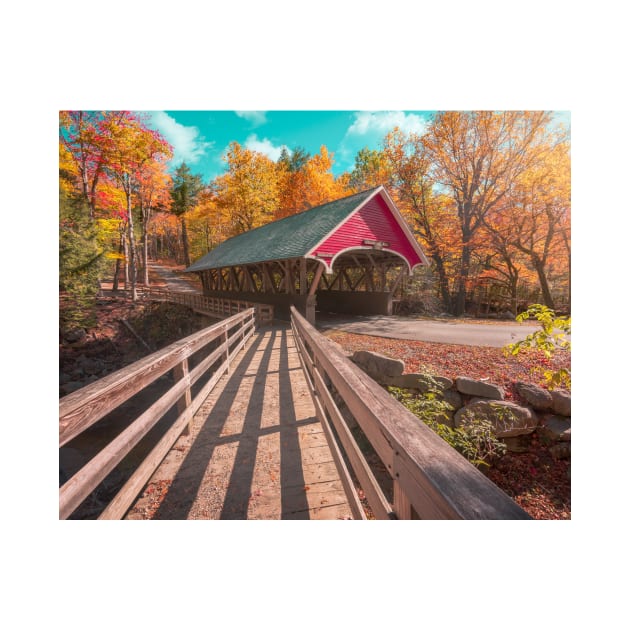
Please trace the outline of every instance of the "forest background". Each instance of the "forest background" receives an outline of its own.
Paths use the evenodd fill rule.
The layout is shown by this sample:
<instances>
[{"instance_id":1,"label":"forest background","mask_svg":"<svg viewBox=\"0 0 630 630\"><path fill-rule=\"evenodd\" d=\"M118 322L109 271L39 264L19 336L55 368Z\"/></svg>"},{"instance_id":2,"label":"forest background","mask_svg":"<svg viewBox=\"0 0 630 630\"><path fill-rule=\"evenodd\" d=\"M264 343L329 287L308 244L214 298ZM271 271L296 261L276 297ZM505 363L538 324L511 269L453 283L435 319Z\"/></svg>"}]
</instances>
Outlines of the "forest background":
<instances>
[{"instance_id":1,"label":"forest background","mask_svg":"<svg viewBox=\"0 0 630 630\"><path fill-rule=\"evenodd\" d=\"M549 111L440 111L431 116L423 132L405 131L396 126L382 136L377 149L365 147L357 151L352 168L333 174L334 154L324 145L313 155L300 146L283 147L277 159L233 141L224 153L224 171L207 182L184 162L173 161L173 147L152 125L147 113L128 111L61 111L59 119L60 275L60 324L65 328L89 326L100 280L110 278L115 289L122 277L135 300L138 286L149 284L147 260L167 258L187 266L227 238L305 209L383 184L407 220L432 263L404 286L408 295L420 295L425 305L457 316L480 306L516 313L535 301L566 313L570 311L571 221L571 177L570 130Z\"/></svg>"}]
</instances>

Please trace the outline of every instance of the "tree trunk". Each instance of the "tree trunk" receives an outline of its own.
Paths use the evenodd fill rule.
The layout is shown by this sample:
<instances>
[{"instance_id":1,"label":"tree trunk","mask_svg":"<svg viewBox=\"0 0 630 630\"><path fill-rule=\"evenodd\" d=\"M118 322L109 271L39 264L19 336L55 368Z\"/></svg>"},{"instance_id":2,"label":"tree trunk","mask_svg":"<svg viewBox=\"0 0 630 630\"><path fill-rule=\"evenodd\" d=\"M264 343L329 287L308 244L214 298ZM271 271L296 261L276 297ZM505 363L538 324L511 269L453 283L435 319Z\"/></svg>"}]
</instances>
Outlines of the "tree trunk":
<instances>
[{"instance_id":1,"label":"tree trunk","mask_svg":"<svg viewBox=\"0 0 630 630\"><path fill-rule=\"evenodd\" d=\"M185 266L190 268L191 264L189 252L189 245L188 240L187 229L185 219L183 215L181 217L182 241L184 257Z\"/></svg>"},{"instance_id":2,"label":"tree trunk","mask_svg":"<svg viewBox=\"0 0 630 630\"><path fill-rule=\"evenodd\" d=\"M443 308L447 312L451 312L451 296L448 284L448 279L443 260L439 254L433 254L432 257L434 261L438 275L439 286Z\"/></svg>"},{"instance_id":3,"label":"tree trunk","mask_svg":"<svg viewBox=\"0 0 630 630\"><path fill-rule=\"evenodd\" d=\"M127 223L128 229L129 253L131 289L132 300L133 302L137 301L137 288L136 284L137 280L137 255L135 239L131 198L131 190L130 189L126 191L127 201L127 209L128 219Z\"/></svg>"},{"instance_id":4,"label":"tree trunk","mask_svg":"<svg viewBox=\"0 0 630 630\"><path fill-rule=\"evenodd\" d=\"M543 261L538 256L534 255L532 257L532 261L538 276L540 286L542 293L542 297L544 305L555 310L555 307L546 275Z\"/></svg>"},{"instance_id":5,"label":"tree trunk","mask_svg":"<svg viewBox=\"0 0 630 630\"><path fill-rule=\"evenodd\" d=\"M124 230L121 230L120 235L118 253L118 257L116 258L115 269L112 285L112 291L116 293L119 289L119 284L120 264L124 249L124 245L125 239Z\"/></svg>"},{"instance_id":6,"label":"tree trunk","mask_svg":"<svg viewBox=\"0 0 630 630\"><path fill-rule=\"evenodd\" d=\"M127 238L125 234L123 234L124 250L124 268L125 286L125 290L128 290L130 281L129 268L129 247Z\"/></svg>"},{"instance_id":7,"label":"tree trunk","mask_svg":"<svg viewBox=\"0 0 630 630\"><path fill-rule=\"evenodd\" d=\"M466 296L466 286L469 274L471 254L470 246L465 239L462 249L461 265L457 292L454 311L454 315L459 316L465 312Z\"/></svg>"},{"instance_id":8,"label":"tree trunk","mask_svg":"<svg viewBox=\"0 0 630 630\"><path fill-rule=\"evenodd\" d=\"M512 306L512 311L514 315L518 315L518 277L514 278L513 276L510 281L510 291Z\"/></svg>"},{"instance_id":9,"label":"tree trunk","mask_svg":"<svg viewBox=\"0 0 630 630\"><path fill-rule=\"evenodd\" d=\"M142 254L143 272L143 284L148 287L150 283L149 284L148 261L148 252L149 248L148 235L147 233L148 229L148 220L144 219L143 222L142 247L143 255Z\"/></svg>"}]
</instances>

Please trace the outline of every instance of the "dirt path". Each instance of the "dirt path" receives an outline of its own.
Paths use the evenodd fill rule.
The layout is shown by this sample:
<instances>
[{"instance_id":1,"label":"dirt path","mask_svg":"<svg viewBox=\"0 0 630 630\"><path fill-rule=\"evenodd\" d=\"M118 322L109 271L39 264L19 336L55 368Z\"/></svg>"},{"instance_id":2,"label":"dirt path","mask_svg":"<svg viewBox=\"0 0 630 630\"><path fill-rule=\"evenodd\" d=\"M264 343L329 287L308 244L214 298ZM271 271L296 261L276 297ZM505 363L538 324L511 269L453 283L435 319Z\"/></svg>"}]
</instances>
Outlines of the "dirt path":
<instances>
[{"instance_id":1,"label":"dirt path","mask_svg":"<svg viewBox=\"0 0 630 630\"><path fill-rule=\"evenodd\" d=\"M189 281L176 272L171 268L160 264L156 262L149 262L149 268L151 272L163 279L166 284L166 288L173 291L182 292L200 293L198 287L194 284L193 280Z\"/></svg>"}]
</instances>

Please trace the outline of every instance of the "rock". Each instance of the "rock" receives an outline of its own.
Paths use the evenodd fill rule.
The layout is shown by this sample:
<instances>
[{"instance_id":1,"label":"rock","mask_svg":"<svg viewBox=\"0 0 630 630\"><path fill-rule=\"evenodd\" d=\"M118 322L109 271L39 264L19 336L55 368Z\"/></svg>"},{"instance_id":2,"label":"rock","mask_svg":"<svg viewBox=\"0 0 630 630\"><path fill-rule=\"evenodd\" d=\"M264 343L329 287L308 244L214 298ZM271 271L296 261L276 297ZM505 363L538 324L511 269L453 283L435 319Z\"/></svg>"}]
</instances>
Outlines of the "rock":
<instances>
[{"instance_id":1,"label":"rock","mask_svg":"<svg viewBox=\"0 0 630 630\"><path fill-rule=\"evenodd\" d=\"M507 310L503 312L499 315L500 320L501 319L508 320L515 320L516 317L511 311Z\"/></svg>"},{"instance_id":2,"label":"rock","mask_svg":"<svg viewBox=\"0 0 630 630\"><path fill-rule=\"evenodd\" d=\"M71 343L75 343L84 340L87 335L86 331L83 329L75 329L73 330L67 331L63 333L63 337L66 342Z\"/></svg>"},{"instance_id":3,"label":"rock","mask_svg":"<svg viewBox=\"0 0 630 630\"><path fill-rule=\"evenodd\" d=\"M522 382L516 382L516 389L519 395L525 399L534 409L544 411L548 410L552 408L553 401L551 393L547 390L536 385Z\"/></svg>"},{"instance_id":4,"label":"rock","mask_svg":"<svg viewBox=\"0 0 630 630\"><path fill-rule=\"evenodd\" d=\"M399 359L393 359L378 353L369 351L357 351L352 355L351 360L367 373L371 377L378 382L382 382L387 378L396 377L402 375L405 366L403 361Z\"/></svg>"},{"instance_id":5,"label":"rock","mask_svg":"<svg viewBox=\"0 0 630 630\"><path fill-rule=\"evenodd\" d=\"M495 400L489 401L479 400L469 404L457 411L454 418L456 428L473 418L486 419L494 425L497 438L503 438L529 434L535 430L539 422L538 418L532 409L520 406L512 402Z\"/></svg>"},{"instance_id":6,"label":"rock","mask_svg":"<svg viewBox=\"0 0 630 630\"><path fill-rule=\"evenodd\" d=\"M388 378L385 384L406 389L415 389L422 393L430 391L436 391L443 392L452 387L453 381L445 377L435 376L428 374L419 374L412 373Z\"/></svg>"},{"instance_id":7,"label":"rock","mask_svg":"<svg viewBox=\"0 0 630 630\"><path fill-rule=\"evenodd\" d=\"M456 387L459 392L463 394L482 397L494 400L504 400L504 392L500 387L487 383L462 376L458 376L456 379Z\"/></svg>"},{"instance_id":8,"label":"rock","mask_svg":"<svg viewBox=\"0 0 630 630\"><path fill-rule=\"evenodd\" d=\"M552 402L552 409L554 413L564 416L571 416L571 394L564 390L551 390Z\"/></svg>"},{"instance_id":9,"label":"rock","mask_svg":"<svg viewBox=\"0 0 630 630\"><path fill-rule=\"evenodd\" d=\"M459 410L463 405L463 401L462 397L460 393L453 389L448 389L442 393L442 399L453 407L454 411Z\"/></svg>"},{"instance_id":10,"label":"rock","mask_svg":"<svg viewBox=\"0 0 630 630\"><path fill-rule=\"evenodd\" d=\"M560 442L549 448L549 451L552 456L557 459L565 459L571 456L571 442Z\"/></svg>"},{"instance_id":11,"label":"rock","mask_svg":"<svg viewBox=\"0 0 630 630\"><path fill-rule=\"evenodd\" d=\"M542 436L551 440L565 442L571 440L571 426L570 419L563 417L551 415L543 418L536 431Z\"/></svg>"}]
</instances>

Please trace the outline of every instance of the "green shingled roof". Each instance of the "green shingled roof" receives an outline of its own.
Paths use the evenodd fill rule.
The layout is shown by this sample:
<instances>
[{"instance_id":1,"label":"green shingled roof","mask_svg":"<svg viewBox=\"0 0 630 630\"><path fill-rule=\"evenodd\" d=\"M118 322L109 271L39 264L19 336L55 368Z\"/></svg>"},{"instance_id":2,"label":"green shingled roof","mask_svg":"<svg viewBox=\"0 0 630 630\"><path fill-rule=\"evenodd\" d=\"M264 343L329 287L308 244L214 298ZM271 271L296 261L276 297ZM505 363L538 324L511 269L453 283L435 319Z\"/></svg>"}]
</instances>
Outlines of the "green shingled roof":
<instances>
[{"instance_id":1,"label":"green shingled roof","mask_svg":"<svg viewBox=\"0 0 630 630\"><path fill-rule=\"evenodd\" d=\"M301 257L305 255L335 227L347 217L377 189L373 188L350 196L312 208L303 212L265 225L234 237L225 241L189 267L186 271L191 272L209 269L244 265L267 261Z\"/></svg>"}]
</instances>

